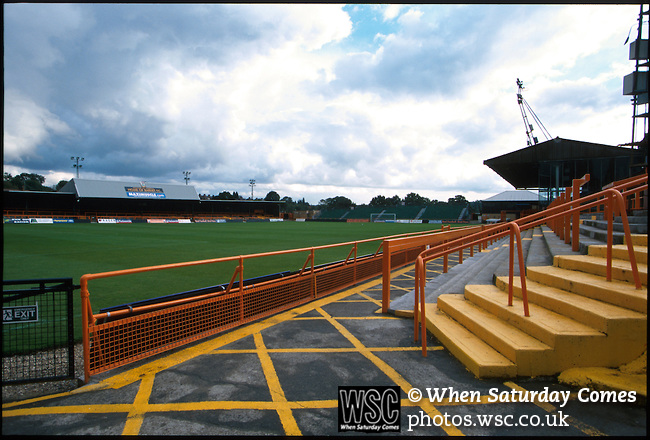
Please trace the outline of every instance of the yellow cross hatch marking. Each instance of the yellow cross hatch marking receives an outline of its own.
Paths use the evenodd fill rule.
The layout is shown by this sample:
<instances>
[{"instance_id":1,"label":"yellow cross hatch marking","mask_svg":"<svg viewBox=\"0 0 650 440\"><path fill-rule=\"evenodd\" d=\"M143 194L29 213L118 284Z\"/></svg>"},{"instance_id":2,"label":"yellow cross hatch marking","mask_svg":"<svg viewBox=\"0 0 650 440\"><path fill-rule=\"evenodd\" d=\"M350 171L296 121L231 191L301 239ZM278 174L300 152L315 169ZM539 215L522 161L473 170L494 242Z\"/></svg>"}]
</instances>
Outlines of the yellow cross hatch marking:
<instances>
[{"instance_id":1,"label":"yellow cross hatch marking","mask_svg":"<svg viewBox=\"0 0 650 440\"><path fill-rule=\"evenodd\" d=\"M270 393L273 401L282 404L286 404L287 400L281 385L274 366L264 343L261 333L255 333L254 338L258 356L260 360L264 374L266 378ZM277 409L278 414L286 435L301 435L301 432L290 408L283 406Z\"/></svg>"}]
</instances>

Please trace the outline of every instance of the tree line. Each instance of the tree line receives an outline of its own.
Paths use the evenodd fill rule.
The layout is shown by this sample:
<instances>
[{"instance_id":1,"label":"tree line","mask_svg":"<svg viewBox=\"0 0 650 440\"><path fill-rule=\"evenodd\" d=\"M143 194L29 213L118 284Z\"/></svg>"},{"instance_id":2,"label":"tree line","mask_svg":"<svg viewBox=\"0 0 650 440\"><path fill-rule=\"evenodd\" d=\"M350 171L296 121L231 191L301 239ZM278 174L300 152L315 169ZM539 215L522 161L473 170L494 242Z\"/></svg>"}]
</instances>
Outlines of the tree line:
<instances>
[{"instance_id":1,"label":"tree line","mask_svg":"<svg viewBox=\"0 0 650 440\"><path fill-rule=\"evenodd\" d=\"M3 185L3 189L13 190L34 191L45 191L52 192L57 191L63 187L68 181L62 179L55 187L49 187L44 185L45 177L41 175L32 173L22 173L13 177L10 173L4 172Z\"/></svg>"},{"instance_id":2,"label":"tree line","mask_svg":"<svg viewBox=\"0 0 650 440\"><path fill-rule=\"evenodd\" d=\"M253 200L265 201L284 202L284 212L304 211L314 209L350 209L358 205L345 196L338 196L319 200L318 205L314 206L305 201L304 197L299 200L294 200L289 196L282 197L275 191L271 191L263 198L258 198ZM373 197L368 206L382 207L401 206L428 206L442 203L453 204L468 204L467 199L461 195L450 198L446 202L437 200L431 200L416 193L412 192L402 198L397 195L390 197L379 195ZM24 173L14 176L5 172L3 182L3 188L11 190L38 191L58 191L69 181L63 180L53 187L44 186L45 177L34 173ZM237 192L222 191L217 195L199 194L200 199L205 200L251 200L250 198L245 199Z\"/></svg>"},{"instance_id":3,"label":"tree line","mask_svg":"<svg viewBox=\"0 0 650 440\"><path fill-rule=\"evenodd\" d=\"M446 202L434 199L434 200L422 196L416 193L412 192L402 198L397 195L390 197L386 197L382 195L375 196L368 204L368 206L383 207L412 206L427 206L439 204L460 204L465 205L470 202L464 196L460 195L450 198ZM318 209L350 209L357 205L348 198L341 195L336 197L319 200Z\"/></svg>"},{"instance_id":4,"label":"tree line","mask_svg":"<svg viewBox=\"0 0 650 440\"><path fill-rule=\"evenodd\" d=\"M280 201L284 202L284 212L304 211L313 209L313 206L308 203L304 198L295 201L290 197L286 196L281 198L279 194L275 191L271 191L263 198L258 198L254 199L248 198L246 199L240 195L237 191L231 193L227 191L223 191L217 195L199 194L200 198L204 200L246 200L269 201L276 202Z\"/></svg>"}]
</instances>

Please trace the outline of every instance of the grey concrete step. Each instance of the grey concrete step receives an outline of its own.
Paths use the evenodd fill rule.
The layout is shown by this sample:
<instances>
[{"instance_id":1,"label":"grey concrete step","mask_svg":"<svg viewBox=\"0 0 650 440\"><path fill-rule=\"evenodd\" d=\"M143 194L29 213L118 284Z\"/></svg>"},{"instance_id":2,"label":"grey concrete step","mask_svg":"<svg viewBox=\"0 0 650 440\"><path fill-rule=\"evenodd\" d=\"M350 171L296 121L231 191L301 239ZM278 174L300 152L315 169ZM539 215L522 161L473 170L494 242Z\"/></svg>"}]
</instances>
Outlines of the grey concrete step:
<instances>
[{"instance_id":1,"label":"grey concrete step","mask_svg":"<svg viewBox=\"0 0 650 440\"><path fill-rule=\"evenodd\" d=\"M580 225L580 234L586 238L589 238L598 242L599 244L607 242L607 226L605 221L605 228L598 227L592 226L588 224L584 224ZM616 231L616 224L614 224L613 233L613 244L624 244L624 232L622 232L622 224L621 227L621 231Z\"/></svg>"},{"instance_id":2,"label":"grey concrete step","mask_svg":"<svg viewBox=\"0 0 650 440\"><path fill-rule=\"evenodd\" d=\"M494 273L504 258L508 258L508 239L501 239L481 252L476 252L473 257L464 258L463 263L454 266L445 273L438 275L425 286L426 303L435 303L439 295L443 293L454 293L463 294L465 285L470 281L475 284L492 284ZM413 310L414 304L414 292L411 291L391 301L388 312L393 312L397 310Z\"/></svg>"},{"instance_id":3,"label":"grey concrete step","mask_svg":"<svg viewBox=\"0 0 650 440\"><path fill-rule=\"evenodd\" d=\"M439 295L444 294L463 294L466 284L493 285L496 276L509 275L509 239L505 238L496 242L482 252L475 253L473 257L465 258L462 264L455 265L446 273L440 274L426 284L425 289L425 303L436 303ZM552 256L544 242L543 236L539 228L522 232L525 265L552 265ZM389 312L393 313L398 310L412 310L414 306L414 292L411 291L391 301ZM515 252L515 275L519 276L517 257Z\"/></svg>"},{"instance_id":4,"label":"grey concrete step","mask_svg":"<svg viewBox=\"0 0 650 440\"><path fill-rule=\"evenodd\" d=\"M638 234L643 234L648 232L647 218L641 219L641 217L628 217L628 222L631 233ZM605 220L601 220L583 219L582 225L603 230L607 230L608 226L608 222ZM624 230L621 217L615 217L613 224L613 230L616 232L623 232Z\"/></svg>"}]
</instances>

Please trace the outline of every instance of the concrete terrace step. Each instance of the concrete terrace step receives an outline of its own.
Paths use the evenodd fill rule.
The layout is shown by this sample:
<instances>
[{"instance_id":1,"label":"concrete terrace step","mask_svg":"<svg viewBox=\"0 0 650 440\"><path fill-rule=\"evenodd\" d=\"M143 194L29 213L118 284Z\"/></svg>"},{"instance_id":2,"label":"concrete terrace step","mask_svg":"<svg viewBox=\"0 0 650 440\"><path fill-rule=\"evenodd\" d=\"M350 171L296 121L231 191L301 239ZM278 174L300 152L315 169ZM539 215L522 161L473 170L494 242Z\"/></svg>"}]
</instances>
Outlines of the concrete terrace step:
<instances>
[{"instance_id":1,"label":"concrete terrace step","mask_svg":"<svg viewBox=\"0 0 650 440\"><path fill-rule=\"evenodd\" d=\"M631 231L629 232L639 234L647 233L647 217L640 221L641 217L628 217L628 223ZM607 231L608 223L606 220L596 220L582 219L582 225L583 225ZM613 220L613 231L618 232L623 232L624 230L622 219L618 217Z\"/></svg>"},{"instance_id":2,"label":"concrete terrace step","mask_svg":"<svg viewBox=\"0 0 650 440\"><path fill-rule=\"evenodd\" d=\"M646 234L632 234L631 237L633 246L643 246L648 247L648 235Z\"/></svg>"},{"instance_id":3,"label":"concrete terrace step","mask_svg":"<svg viewBox=\"0 0 650 440\"><path fill-rule=\"evenodd\" d=\"M513 378L517 376L517 367L509 360L460 324L439 310L435 304L426 304L426 325L428 330L471 372L477 377L484 378Z\"/></svg>"},{"instance_id":4,"label":"concrete terrace step","mask_svg":"<svg viewBox=\"0 0 650 440\"><path fill-rule=\"evenodd\" d=\"M492 314L484 310L467 300L461 295L441 295L438 299L438 309L446 314L475 335L480 335L480 338L516 365L518 375L528 375L532 376L552 374L556 371L551 371L547 362L553 351L551 347Z\"/></svg>"},{"instance_id":5,"label":"concrete terrace step","mask_svg":"<svg viewBox=\"0 0 650 440\"><path fill-rule=\"evenodd\" d=\"M527 279L527 294L529 302L538 305L554 312L559 313L606 334L610 336L637 335L646 334L647 324L647 315L642 313L553 287ZM513 293L516 297L521 298L521 284L519 279L515 279L513 283ZM497 286L506 292L508 284L508 277L498 277Z\"/></svg>"},{"instance_id":6,"label":"concrete terrace step","mask_svg":"<svg viewBox=\"0 0 650 440\"><path fill-rule=\"evenodd\" d=\"M606 260L602 258L586 255L559 255L554 257L554 266L572 270L595 274L595 275L606 276L607 264ZM612 261L612 278L618 280L626 281L631 283L635 282L629 261L614 259ZM647 264L638 263L637 265L642 285L647 285Z\"/></svg>"},{"instance_id":7,"label":"concrete terrace step","mask_svg":"<svg viewBox=\"0 0 650 440\"><path fill-rule=\"evenodd\" d=\"M552 264L552 257L544 241L543 234L539 228L535 228L522 231L522 250L525 266L532 264L537 265ZM499 265L494 272L494 277L496 277L509 274L509 239L505 239L505 243L506 251L507 252ZM516 249L515 251L513 265L513 272L515 276L519 276L519 263ZM480 284L478 283L472 282L472 284Z\"/></svg>"},{"instance_id":8,"label":"concrete terrace step","mask_svg":"<svg viewBox=\"0 0 650 440\"><path fill-rule=\"evenodd\" d=\"M440 274L426 284L425 289L425 303L435 303L439 294L462 294L465 286L468 282L491 284L495 272L505 259L507 262L508 254L508 239L501 239L481 252L475 252L473 257L465 258L462 264L455 265L446 273ZM414 292L411 291L391 301L389 312L404 311L412 311L414 306Z\"/></svg>"},{"instance_id":9,"label":"concrete terrace step","mask_svg":"<svg viewBox=\"0 0 650 440\"><path fill-rule=\"evenodd\" d=\"M533 281L583 296L612 304L642 313L647 313L647 290L637 290L633 284L627 282L614 280L610 282L600 276L583 272L566 269L554 266L527 267L527 278Z\"/></svg>"},{"instance_id":10,"label":"concrete terrace step","mask_svg":"<svg viewBox=\"0 0 650 440\"><path fill-rule=\"evenodd\" d=\"M646 333L638 331L633 334L624 334L608 335L578 321L540 306L529 301L530 317L525 317L523 313L523 302L518 298L513 298L513 307L507 307L507 293L495 288L489 291L486 286L479 286L479 291L473 290L473 286L468 286L467 299L517 328L549 345L553 349L542 359L538 361L542 363L534 367L538 374L554 374L570 368L581 367L616 367L623 363L636 359L646 347ZM636 324L638 329L645 329L645 318L641 317ZM519 369L519 365L516 361L520 374L531 375Z\"/></svg>"},{"instance_id":11,"label":"concrete terrace step","mask_svg":"<svg viewBox=\"0 0 650 440\"><path fill-rule=\"evenodd\" d=\"M615 259L630 261L630 256L628 250L627 245L612 245L612 257ZM633 245L634 253L637 263L639 263L647 265L647 246L643 246ZM606 258L607 254L607 245L593 245L588 247L588 255L602 258Z\"/></svg>"},{"instance_id":12,"label":"concrete terrace step","mask_svg":"<svg viewBox=\"0 0 650 440\"><path fill-rule=\"evenodd\" d=\"M581 224L579 228L579 232L581 236L590 238L596 240L600 242L607 242L607 231L587 224ZM614 230L612 234L612 238L613 244L623 244L625 236L623 232L621 232Z\"/></svg>"},{"instance_id":13,"label":"concrete terrace step","mask_svg":"<svg viewBox=\"0 0 650 440\"><path fill-rule=\"evenodd\" d=\"M508 306L508 297L507 293L495 286L467 286L465 295L466 299L502 320L514 326L558 351L565 348L576 349L576 340L580 338L580 344L584 346L588 338L592 343L599 344L605 335L597 330L571 318L529 302L530 317L525 317L523 303L519 298L513 298L513 306ZM591 348L597 348L596 344Z\"/></svg>"}]
</instances>

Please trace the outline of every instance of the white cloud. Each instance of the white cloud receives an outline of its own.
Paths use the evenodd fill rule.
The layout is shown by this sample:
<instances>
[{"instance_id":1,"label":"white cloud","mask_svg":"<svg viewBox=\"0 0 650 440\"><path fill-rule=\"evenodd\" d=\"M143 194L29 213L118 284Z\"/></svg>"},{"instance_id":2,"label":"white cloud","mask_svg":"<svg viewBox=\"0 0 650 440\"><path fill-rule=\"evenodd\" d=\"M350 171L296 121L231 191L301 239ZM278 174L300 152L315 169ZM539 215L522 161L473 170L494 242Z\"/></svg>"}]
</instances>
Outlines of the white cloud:
<instances>
[{"instance_id":1,"label":"white cloud","mask_svg":"<svg viewBox=\"0 0 650 440\"><path fill-rule=\"evenodd\" d=\"M357 43L351 20L342 5L82 5L76 6L6 5L7 28L18 31L5 33L5 163L58 173L69 172L69 152L85 147L86 175L110 178L121 176L152 180L181 180L181 169L192 169L192 182L200 192L236 191L249 194L248 179L257 179L256 193L271 191L316 203L322 198L343 195L364 204L374 196L415 193L440 201L463 193L469 200L489 196L510 186L483 164L484 160L525 147L525 135L516 100L516 77L525 81L525 97L554 136L614 144L627 141L632 110L620 89L621 78L632 69L623 41L639 12L636 6L380 5L365 22L355 6L355 25L368 41ZM48 24L39 31L46 10L52 17L72 13L62 25ZM23 54L40 55L40 63L32 62Z\"/></svg>"},{"instance_id":2,"label":"white cloud","mask_svg":"<svg viewBox=\"0 0 650 440\"><path fill-rule=\"evenodd\" d=\"M384 6L383 17L384 21L389 21L394 19L399 16L399 15L401 11L405 6L396 4L392 4L390 5L386 5Z\"/></svg>"},{"instance_id":3,"label":"white cloud","mask_svg":"<svg viewBox=\"0 0 650 440\"><path fill-rule=\"evenodd\" d=\"M29 158L38 154L37 147L48 140L52 134L60 134L69 135L73 134L69 126L54 114L38 105L15 90L5 90L4 103L4 120L3 135L4 161L22 163Z\"/></svg>"}]
</instances>

